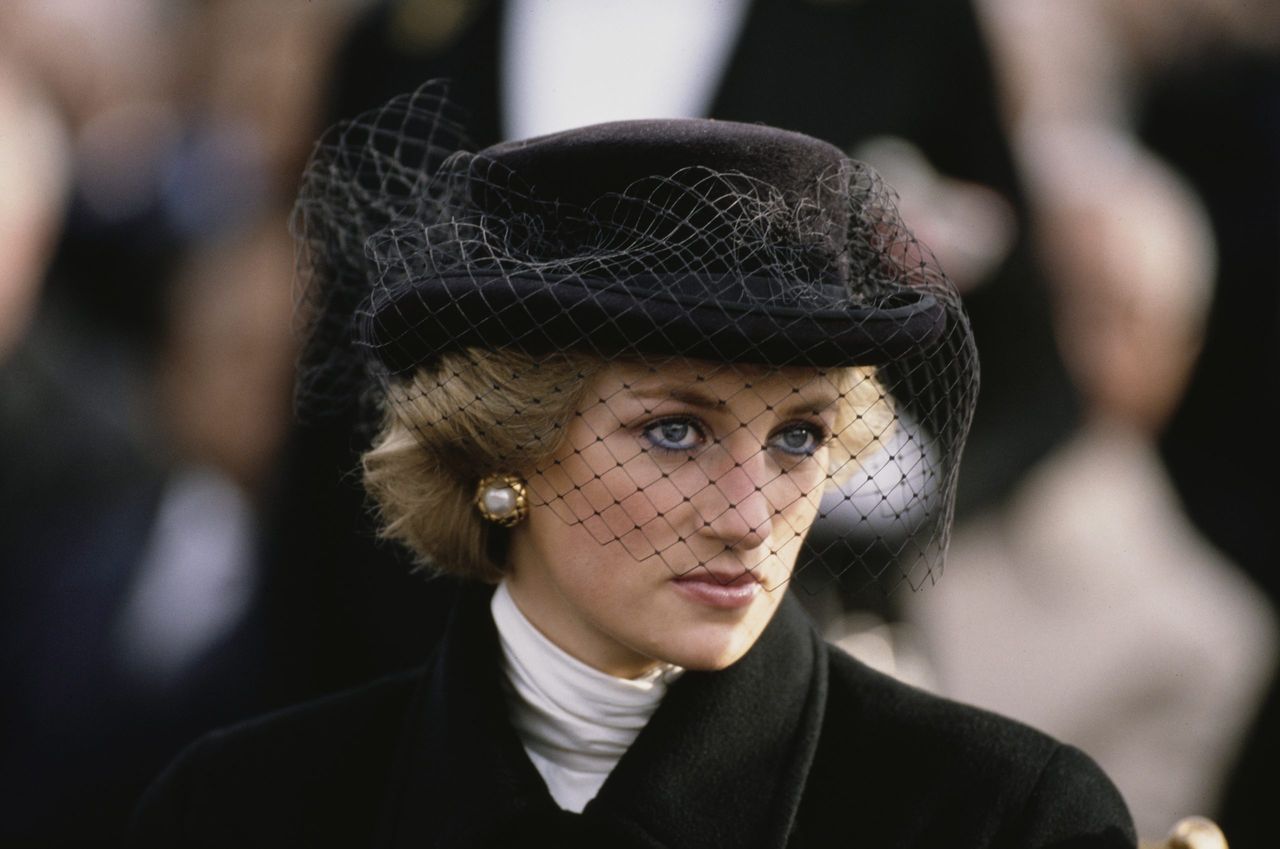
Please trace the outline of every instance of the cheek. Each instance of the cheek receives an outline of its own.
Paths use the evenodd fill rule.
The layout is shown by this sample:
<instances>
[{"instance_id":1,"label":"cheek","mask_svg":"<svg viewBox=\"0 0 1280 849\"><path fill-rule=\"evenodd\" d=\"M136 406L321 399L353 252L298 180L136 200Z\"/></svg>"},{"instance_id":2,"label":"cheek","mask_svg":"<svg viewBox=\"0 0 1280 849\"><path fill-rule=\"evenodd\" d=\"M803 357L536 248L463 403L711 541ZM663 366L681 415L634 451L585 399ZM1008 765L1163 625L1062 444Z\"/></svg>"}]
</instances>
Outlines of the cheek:
<instances>
[{"instance_id":1,"label":"cheek","mask_svg":"<svg viewBox=\"0 0 1280 849\"><path fill-rule=\"evenodd\" d=\"M620 541L638 558L652 555L677 535L673 522L688 502L686 494L697 490L698 482L690 479L686 468L694 464L679 464L674 474L649 453L641 450L635 439L622 432L564 452L546 468L529 480L534 503L548 506L566 524L584 526L599 545Z\"/></svg>"},{"instance_id":2,"label":"cheek","mask_svg":"<svg viewBox=\"0 0 1280 849\"><path fill-rule=\"evenodd\" d=\"M806 462L803 467L790 474L783 475L765 490L772 504L778 505L778 531L803 537L816 519L827 483L830 479L825 470L828 460L823 456Z\"/></svg>"},{"instance_id":3,"label":"cheek","mask_svg":"<svg viewBox=\"0 0 1280 849\"><path fill-rule=\"evenodd\" d=\"M529 482L534 503L547 506L563 525L586 531L577 544L620 545L634 562L658 556L673 570L683 571L699 559L688 544L709 517L719 516L728 505L707 462L681 460L641 449L635 437L622 430L565 451ZM773 511L771 549L791 569L803 540L815 518L827 476L825 451L817 456L791 469L779 471L762 486L762 493Z\"/></svg>"},{"instance_id":4,"label":"cheek","mask_svg":"<svg viewBox=\"0 0 1280 849\"><path fill-rule=\"evenodd\" d=\"M814 463L812 469L788 476L786 480L778 480L772 494L772 503L780 506L774 517L771 539L769 545L774 555L784 566L788 577L794 568L804 541L818 515L822 497L828 477L824 470L826 461L824 457L821 464ZM767 587L773 592L779 591L777 587Z\"/></svg>"},{"instance_id":5,"label":"cheek","mask_svg":"<svg viewBox=\"0 0 1280 849\"><path fill-rule=\"evenodd\" d=\"M668 551L690 533L694 509L688 497L699 485L689 468L692 464L680 464L673 473L649 454L641 453L627 462L614 466L581 492L581 501L594 512L584 521L601 543L618 541L635 560L642 560Z\"/></svg>"}]
</instances>

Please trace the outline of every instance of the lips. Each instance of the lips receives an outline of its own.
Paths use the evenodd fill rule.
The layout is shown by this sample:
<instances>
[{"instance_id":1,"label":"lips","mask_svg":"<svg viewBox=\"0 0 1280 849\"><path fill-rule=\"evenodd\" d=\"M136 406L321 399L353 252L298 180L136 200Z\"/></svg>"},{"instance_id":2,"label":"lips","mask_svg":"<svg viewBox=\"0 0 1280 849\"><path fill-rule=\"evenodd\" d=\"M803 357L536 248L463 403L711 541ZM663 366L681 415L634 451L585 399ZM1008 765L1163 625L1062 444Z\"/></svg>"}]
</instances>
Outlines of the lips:
<instances>
[{"instance_id":1,"label":"lips","mask_svg":"<svg viewBox=\"0 0 1280 849\"><path fill-rule=\"evenodd\" d=\"M686 598L698 604L713 608L730 610L744 607L750 604L762 589L759 579L750 571L738 571L731 573L713 572L704 568L699 568L685 575L674 578L671 582L674 588Z\"/></svg>"}]
</instances>

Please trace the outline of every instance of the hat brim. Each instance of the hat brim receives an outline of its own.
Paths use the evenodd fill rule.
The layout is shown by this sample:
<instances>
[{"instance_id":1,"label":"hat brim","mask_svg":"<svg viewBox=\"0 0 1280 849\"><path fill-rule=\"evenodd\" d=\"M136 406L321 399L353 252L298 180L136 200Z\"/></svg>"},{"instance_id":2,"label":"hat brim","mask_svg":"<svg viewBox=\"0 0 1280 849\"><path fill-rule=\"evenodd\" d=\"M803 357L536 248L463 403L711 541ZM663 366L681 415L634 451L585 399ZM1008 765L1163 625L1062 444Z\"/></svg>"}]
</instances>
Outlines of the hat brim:
<instances>
[{"instance_id":1,"label":"hat brim","mask_svg":"<svg viewBox=\"0 0 1280 849\"><path fill-rule=\"evenodd\" d=\"M571 349L596 353L607 358L635 355L679 356L721 362L742 362L778 366L880 365L932 346L942 336L947 319L944 307L931 293L903 291L872 306L850 305L833 296L792 304L751 300L725 300L697 294L710 288L687 285L637 289L636 283L578 277L460 275L435 277L385 289L364 317L361 337L391 373L404 374L451 350L469 347L512 348L536 355ZM739 292L775 288L766 281L756 288L739 281Z\"/></svg>"}]
</instances>

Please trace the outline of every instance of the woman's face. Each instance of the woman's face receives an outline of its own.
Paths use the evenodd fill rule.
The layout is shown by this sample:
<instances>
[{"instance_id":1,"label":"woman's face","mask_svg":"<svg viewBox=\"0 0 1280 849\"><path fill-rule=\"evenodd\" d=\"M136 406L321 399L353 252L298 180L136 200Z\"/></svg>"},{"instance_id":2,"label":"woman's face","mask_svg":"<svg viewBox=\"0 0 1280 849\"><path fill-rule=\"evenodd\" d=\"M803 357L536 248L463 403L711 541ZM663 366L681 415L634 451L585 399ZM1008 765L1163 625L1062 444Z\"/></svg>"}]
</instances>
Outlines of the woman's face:
<instances>
[{"instance_id":1,"label":"woman's face","mask_svg":"<svg viewBox=\"0 0 1280 849\"><path fill-rule=\"evenodd\" d=\"M676 360L662 366L613 363L592 379L556 455L529 475L530 511L527 520L513 529L509 557L511 593L526 616L555 643L582 661L613 675L635 677L662 661L693 669L719 669L734 663L753 645L779 605L802 542L815 517L827 477L829 443L841 395L833 380L815 369L764 370Z\"/></svg>"}]
</instances>

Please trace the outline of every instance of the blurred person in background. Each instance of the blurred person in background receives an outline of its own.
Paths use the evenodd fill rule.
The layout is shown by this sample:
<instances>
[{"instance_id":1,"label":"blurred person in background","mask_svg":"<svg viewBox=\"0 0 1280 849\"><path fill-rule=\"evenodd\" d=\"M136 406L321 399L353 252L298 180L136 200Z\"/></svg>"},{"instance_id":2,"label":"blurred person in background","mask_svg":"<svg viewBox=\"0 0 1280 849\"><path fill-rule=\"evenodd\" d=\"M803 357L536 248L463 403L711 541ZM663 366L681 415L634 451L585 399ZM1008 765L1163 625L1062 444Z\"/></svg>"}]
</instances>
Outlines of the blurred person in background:
<instances>
[{"instance_id":1,"label":"blurred person in background","mask_svg":"<svg viewBox=\"0 0 1280 849\"><path fill-rule=\"evenodd\" d=\"M209 668L206 652L239 631L252 606L259 583L259 513L272 488L275 461L289 415L288 395L294 354L291 337L279 329L291 317L291 244L276 215L203 247L184 260L166 292L162 339L151 380L158 450L164 473L151 528L112 633L120 666L152 687L163 689L192 669ZM258 698L254 688L262 685L246 666L237 672L239 697Z\"/></svg>"},{"instance_id":2,"label":"blurred person in background","mask_svg":"<svg viewBox=\"0 0 1280 849\"><path fill-rule=\"evenodd\" d=\"M192 257L169 289L154 372L145 373L151 430L141 442L105 423L64 380L43 388L40 374L18 374L24 396L43 401L19 421L6 421L6 449L24 459L6 462L6 484L16 485L5 513L5 604L13 610L4 620L5 673L11 689L6 705L4 774L14 808L3 820L6 839L28 846L114 845L140 789L176 746L200 730L263 707L263 640L252 615L260 568L257 513L287 411L292 357L289 336L278 331L290 314L290 246L276 219L266 238L236 240Z\"/></svg>"},{"instance_id":3,"label":"blurred person in background","mask_svg":"<svg viewBox=\"0 0 1280 849\"><path fill-rule=\"evenodd\" d=\"M0 199L0 231L3 235L5 260L0 279L0 362L7 363L25 340L36 309L41 280L51 253L69 189L70 177L69 139L59 113L42 89L16 67L6 62L0 65L0 101L9 131L0 137L0 165L6 189Z\"/></svg>"},{"instance_id":4,"label":"blurred person in background","mask_svg":"<svg viewBox=\"0 0 1280 849\"><path fill-rule=\"evenodd\" d=\"M141 442L95 404L68 363L62 328L38 313L42 286L72 180L71 140L57 110L45 92L6 66L0 73L0 123L7 129L0 144L0 172L5 176L0 273L5 310L0 365L0 466L0 552L3 614L0 618L0 658L5 684L0 771L6 789L0 839L12 845L69 845L96 834L117 830L139 776L130 777L132 747L150 744L145 719L123 689L109 634L146 533L158 471Z\"/></svg>"},{"instance_id":5,"label":"blurred person in background","mask_svg":"<svg viewBox=\"0 0 1280 849\"><path fill-rule=\"evenodd\" d=\"M939 691L1042 727L1090 752L1118 782L1142 834L1159 835L1186 814L1216 812L1222 787L1276 658L1277 628L1272 609L1236 566L1204 540L1183 514L1156 447L1159 436L1181 397L1199 349L1215 265L1205 219L1182 215L1198 208L1175 177L1141 175L1136 161L1107 188L1129 199L1122 212L1093 205L1078 211L1077 232L1088 235L1091 250L1074 252L1055 289L1056 336L1083 400L1085 417L1073 438L1043 461L999 510L969 521L954 538L949 573L940 587L911 596L908 617L918 631ZM1137 242L1116 214L1136 214L1152 225Z\"/></svg>"},{"instance_id":6,"label":"blurred person in background","mask_svg":"<svg viewBox=\"0 0 1280 849\"><path fill-rule=\"evenodd\" d=\"M4 437L0 456L3 669L6 685L1 772L6 793L0 843L29 846L115 845L141 788L180 743L203 729L273 704L263 669L276 662L259 609L265 583L259 515L270 502L294 359L290 332L292 251L287 232L288 207L310 142L315 69L326 54L325 38L344 12L340 3L310 3L302 16L273 4L127 2L12 2L0 7L0 53L23 73L3 72L0 170L4 177L0 424Z\"/></svg>"},{"instance_id":7,"label":"blurred person in background","mask_svg":"<svg viewBox=\"0 0 1280 849\"><path fill-rule=\"evenodd\" d=\"M1154 77L1142 100L1139 125L1144 140L1184 172L1204 200L1219 246L1220 272L1204 350L1188 393L1164 436L1161 446L1190 515L1215 543L1240 563L1280 611L1280 550L1275 519L1280 507L1274 484L1278 474L1274 460L1252 463L1230 448L1271 444L1275 429L1268 408L1280 392L1280 265L1280 24L1253 17L1280 13L1275 4L1252 4L1226 32L1210 29L1211 39L1173 61ZM1251 729L1225 792L1220 813L1224 827L1240 849L1261 849L1274 843L1274 788L1280 780L1280 665L1273 674L1270 694ZM1219 443L1225 430L1231 434L1226 447L1207 462L1202 447Z\"/></svg>"},{"instance_id":8,"label":"blurred person in background","mask_svg":"<svg viewBox=\"0 0 1280 849\"><path fill-rule=\"evenodd\" d=\"M1280 5L1242 0L1180 0L1174 3L1116 0L1026 4L1010 0L983 0L984 20L999 55L1005 110L1036 223L1037 245L1052 272L1067 276L1093 236L1080 212L1089 208L1109 220L1110 240L1156 244L1176 216L1207 219L1202 229L1218 246L1219 263L1204 350L1195 367L1191 385L1163 435L1161 446L1180 494L1197 524L1277 600L1275 500L1268 488L1255 486L1247 463L1203 463L1202 445L1218 432L1224 409L1235 407L1246 392L1269 394L1278 389L1273 360L1280 272L1274 249L1277 198L1274 70L1280 50ZM1270 433L1259 416L1240 416L1234 425L1247 441ZM1143 194L1164 198L1167 213L1144 218ZM1108 189L1119 182L1133 189L1121 197ZM1194 191L1182 191L1177 184L1185 179Z\"/></svg>"},{"instance_id":9,"label":"blurred person in background","mask_svg":"<svg viewBox=\"0 0 1280 849\"><path fill-rule=\"evenodd\" d=\"M941 689L1058 729L1107 764L1130 799L1140 831L1149 833L1189 810L1229 813L1260 793L1259 764L1275 761L1275 719L1264 718L1252 737L1272 741L1269 749L1241 743L1275 659L1275 496L1231 446L1269 441L1269 419L1249 411L1246 398L1274 396L1278 268L1274 236L1279 230L1275 76L1258 70L1276 64L1280 7L1229 0L1170 4L1119 0L1037 4L983 0L983 19L995 46L1014 149L1027 184L1036 240L1055 285L1060 343L1086 400L1087 420L1072 444L1044 464L1011 503L959 533L956 561L982 561L970 576L958 568L955 589L914 600L941 661ZM1048 642L1055 627L1070 633L1069 611L1037 607L1037 580L1074 574L1081 621L1115 618L1097 637L1110 659L1089 663L1075 656L1086 633L1058 642L1073 647L1069 658ZM945 640L978 609L990 624L986 663L1021 668L1024 690ZM1257 804L1251 825L1226 824L1234 846L1270 845ZM1072 547L1049 523L1055 501L1069 508L1058 521L1095 529ZM1134 540L1101 533L1121 516L1133 524ZM1105 480L1127 497L1107 514ZM1252 780L1227 778L1242 751ZM1111 581L1084 582L1099 568L1119 570ZM1203 530L1191 529L1180 502ZM1155 463L1158 444L1170 472Z\"/></svg>"}]
</instances>

